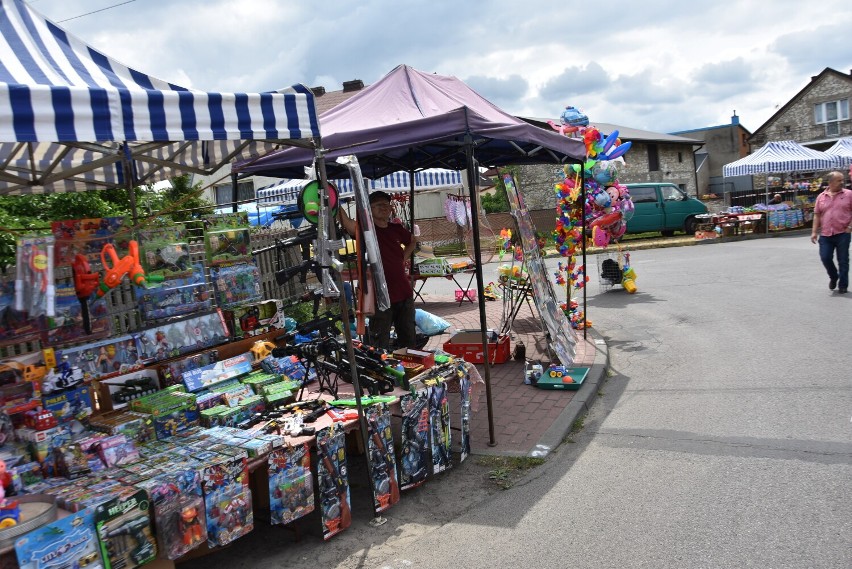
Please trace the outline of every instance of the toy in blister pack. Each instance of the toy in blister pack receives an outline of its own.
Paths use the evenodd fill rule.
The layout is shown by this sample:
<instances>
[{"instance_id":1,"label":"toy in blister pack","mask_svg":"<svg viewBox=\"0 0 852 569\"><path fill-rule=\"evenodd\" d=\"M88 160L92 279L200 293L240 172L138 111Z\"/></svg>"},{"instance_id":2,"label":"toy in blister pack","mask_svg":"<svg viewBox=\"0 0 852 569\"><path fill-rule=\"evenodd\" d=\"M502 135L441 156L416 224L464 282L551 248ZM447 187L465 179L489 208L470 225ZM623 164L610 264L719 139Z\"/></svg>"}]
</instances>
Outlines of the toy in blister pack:
<instances>
[{"instance_id":1,"label":"toy in blister pack","mask_svg":"<svg viewBox=\"0 0 852 569\"><path fill-rule=\"evenodd\" d=\"M66 348L59 351L58 356L64 359L67 355L68 363L73 367L78 367L86 380L107 378L141 369L143 365L138 343L135 337L131 335L127 335L78 346Z\"/></svg>"},{"instance_id":2,"label":"toy in blister pack","mask_svg":"<svg viewBox=\"0 0 852 569\"><path fill-rule=\"evenodd\" d=\"M212 364L218 361L218 350L213 349L196 354L165 364L162 369L164 387L175 385L182 383L183 375L185 372Z\"/></svg>"},{"instance_id":3,"label":"toy in blister pack","mask_svg":"<svg viewBox=\"0 0 852 569\"><path fill-rule=\"evenodd\" d=\"M76 294L76 290L73 284L56 284L55 316L48 321L49 328L46 332L45 344L55 347L74 342L79 342L81 338L85 336L87 341L107 337L110 333L110 319L106 317L106 300L89 303L91 333L87 333L84 326L81 303Z\"/></svg>"},{"instance_id":4,"label":"toy in blister pack","mask_svg":"<svg viewBox=\"0 0 852 569\"><path fill-rule=\"evenodd\" d=\"M159 475L149 480L142 481L137 485L147 489L153 503L157 533L157 541L166 557L172 560L177 559L206 541L207 535L204 502L201 493L200 473L192 468Z\"/></svg>"},{"instance_id":5,"label":"toy in blister pack","mask_svg":"<svg viewBox=\"0 0 852 569\"><path fill-rule=\"evenodd\" d=\"M275 449L268 455L270 506L270 523L275 524L286 524L306 515L314 510L314 501L313 478L310 468L310 449L307 443L290 447L283 447Z\"/></svg>"},{"instance_id":6,"label":"toy in blister pack","mask_svg":"<svg viewBox=\"0 0 852 569\"><path fill-rule=\"evenodd\" d=\"M139 356L146 363L178 356L182 354L225 342L230 336L220 310L165 324L136 333L139 344Z\"/></svg>"},{"instance_id":7,"label":"toy in blister pack","mask_svg":"<svg viewBox=\"0 0 852 569\"><path fill-rule=\"evenodd\" d=\"M447 385L443 382L438 382L437 384L428 388L429 400L429 423L431 435L432 463L432 473L436 474L451 467L451 440L449 407L447 393Z\"/></svg>"},{"instance_id":8,"label":"toy in blister pack","mask_svg":"<svg viewBox=\"0 0 852 569\"><path fill-rule=\"evenodd\" d=\"M217 304L222 308L228 308L243 303L255 302L263 298L260 286L260 275L257 267L254 263L250 262L210 269L210 275L215 287Z\"/></svg>"},{"instance_id":9,"label":"toy in blister pack","mask_svg":"<svg viewBox=\"0 0 852 569\"><path fill-rule=\"evenodd\" d=\"M170 279L158 285L150 287L143 291L137 291L137 296L141 313L144 320L149 321L156 320L198 312L211 309L213 305L213 300L206 283L203 266L199 263L191 266L191 270L186 277Z\"/></svg>"},{"instance_id":10,"label":"toy in blister pack","mask_svg":"<svg viewBox=\"0 0 852 569\"><path fill-rule=\"evenodd\" d=\"M190 254L187 233L185 226L160 220L157 227L150 227L138 230L137 235L140 244L142 263L147 275L154 275L159 276L166 280L189 277L193 271L190 261Z\"/></svg>"},{"instance_id":11,"label":"toy in blister pack","mask_svg":"<svg viewBox=\"0 0 852 569\"><path fill-rule=\"evenodd\" d=\"M210 547L224 546L252 531L253 527L253 515L251 493L247 488L243 491L235 494L231 494L221 491L205 497L205 505L207 509L207 523L208 543Z\"/></svg>"},{"instance_id":12,"label":"toy in blister pack","mask_svg":"<svg viewBox=\"0 0 852 569\"><path fill-rule=\"evenodd\" d=\"M43 237L25 236L19 236L16 240L17 252L15 290L15 309L22 312L26 312L29 319L45 316L52 318L55 314L54 251L54 238L50 236Z\"/></svg>"},{"instance_id":13,"label":"toy in blister pack","mask_svg":"<svg viewBox=\"0 0 852 569\"><path fill-rule=\"evenodd\" d=\"M368 430L368 457L373 487L374 509L376 513L382 512L399 501L400 493L397 478L397 469L393 441L390 412L386 403L379 403L367 407L365 411Z\"/></svg>"},{"instance_id":14,"label":"toy in blister pack","mask_svg":"<svg viewBox=\"0 0 852 569\"><path fill-rule=\"evenodd\" d=\"M104 569L94 525L92 508L87 508L39 527L16 540L15 549L20 569L73 568Z\"/></svg>"},{"instance_id":15,"label":"toy in blister pack","mask_svg":"<svg viewBox=\"0 0 852 569\"><path fill-rule=\"evenodd\" d=\"M140 490L128 497L117 497L98 505L95 510L94 519L105 569L132 569L153 560L158 553L150 518L148 493L144 490Z\"/></svg>"},{"instance_id":16,"label":"toy in blister pack","mask_svg":"<svg viewBox=\"0 0 852 569\"><path fill-rule=\"evenodd\" d=\"M13 280L8 282L0 282L0 345L25 342L35 338L39 333L38 320L29 320L24 312L15 309L15 284Z\"/></svg>"},{"instance_id":17,"label":"toy in blister pack","mask_svg":"<svg viewBox=\"0 0 852 569\"><path fill-rule=\"evenodd\" d=\"M319 499L323 529L323 538L326 540L339 533L351 525L351 507L345 444L345 434L343 426L338 422L331 426L321 430L316 434L318 464L317 468Z\"/></svg>"},{"instance_id":18,"label":"toy in blister pack","mask_svg":"<svg viewBox=\"0 0 852 569\"><path fill-rule=\"evenodd\" d=\"M429 450L429 398L426 390L422 390L413 395L405 395L401 397L400 402L402 413L401 444L400 485L402 490L413 488L425 482L429 472L428 462Z\"/></svg>"},{"instance_id":19,"label":"toy in blister pack","mask_svg":"<svg viewBox=\"0 0 852 569\"><path fill-rule=\"evenodd\" d=\"M250 236L247 212L237 212L210 216L205 218L205 242L208 264L214 266L230 263L241 263L251 260Z\"/></svg>"},{"instance_id":20,"label":"toy in blister pack","mask_svg":"<svg viewBox=\"0 0 852 569\"><path fill-rule=\"evenodd\" d=\"M281 375L287 380L297 382L304 386L316 379L316 370L312 365L309 371L299 358L295 355L279 357L269 355L261 361L261 367L266 372Z\"/></svg>"},{"instance_id":21,"label":"toy in blister pack","mask_svg":"<svg viewBox=\"0 0 852 569\"><path fill-rule=\"evenodd\" d=\"M83 255L90 263L100 264L102 247L108 243L112 243L120 249L125 250L131 237L130 232L125 230L130 224L128 219L123 217L105 217L51 222L51 230L56 240L55 266L71 266L77 254Z\"/></svg>"},{"instance_id":22,"label":"toy in blister pack","mask_svg":"<svg viewBox=\"0 0 852 569\"><path fill-rule=\"evenodd\" d=\"M246 457L223 457L214 463L205 465L201 472L201 478L207 521L208 544L212 547L225 545L253 530L253 517L251 493L248 486L248 473Z\"/></svg>"}]
</instances>

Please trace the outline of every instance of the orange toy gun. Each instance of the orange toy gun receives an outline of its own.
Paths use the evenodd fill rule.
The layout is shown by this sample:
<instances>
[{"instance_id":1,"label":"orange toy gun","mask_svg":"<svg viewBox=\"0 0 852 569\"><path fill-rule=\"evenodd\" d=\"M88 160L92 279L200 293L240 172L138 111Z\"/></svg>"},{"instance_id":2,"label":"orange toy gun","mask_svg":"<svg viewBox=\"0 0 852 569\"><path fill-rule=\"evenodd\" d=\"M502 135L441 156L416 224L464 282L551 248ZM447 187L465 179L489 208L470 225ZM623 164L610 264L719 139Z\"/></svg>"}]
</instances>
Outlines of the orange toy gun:
<instances>
[{"instance_id":1,"label":"orange toy gun","mask_svg":"<svg viewBox=\"0 0 852 569\"><path fill-rule=\"evenodd\" d=\"M128 247L128 253L125 257L119 258L113 245L108 243L102 248L101 259L104 270L104 275L98 286L97 297L101 298L120 283L124 276L128 275L131 281L138 286L145 286L147 282L162 281L162 276L153 276L148 280L141 265L137 240L130 240Z\"/></svg>"}]
</instances>

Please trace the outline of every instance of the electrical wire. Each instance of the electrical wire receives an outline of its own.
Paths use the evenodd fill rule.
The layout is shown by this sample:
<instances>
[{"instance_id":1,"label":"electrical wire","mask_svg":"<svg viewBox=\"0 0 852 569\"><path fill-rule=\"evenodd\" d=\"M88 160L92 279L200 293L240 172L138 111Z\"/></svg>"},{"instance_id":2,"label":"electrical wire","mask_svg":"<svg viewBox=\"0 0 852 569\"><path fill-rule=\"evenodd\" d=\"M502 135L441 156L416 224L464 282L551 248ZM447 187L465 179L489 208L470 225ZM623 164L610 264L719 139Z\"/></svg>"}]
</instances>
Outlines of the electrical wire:
<instances>
[{"instance_id":1,"label":"electrical wire","mask_svg":"<svg viewBox=\"0 0 852 569\"><path fill-rule=\"evenodd\" d=\"M63 23L90 15L108 10L117 7L131 3L137 0L127 0L127 1L116 4L76 16L57 21L56 23Z\"/></svg>"}]
</instances>

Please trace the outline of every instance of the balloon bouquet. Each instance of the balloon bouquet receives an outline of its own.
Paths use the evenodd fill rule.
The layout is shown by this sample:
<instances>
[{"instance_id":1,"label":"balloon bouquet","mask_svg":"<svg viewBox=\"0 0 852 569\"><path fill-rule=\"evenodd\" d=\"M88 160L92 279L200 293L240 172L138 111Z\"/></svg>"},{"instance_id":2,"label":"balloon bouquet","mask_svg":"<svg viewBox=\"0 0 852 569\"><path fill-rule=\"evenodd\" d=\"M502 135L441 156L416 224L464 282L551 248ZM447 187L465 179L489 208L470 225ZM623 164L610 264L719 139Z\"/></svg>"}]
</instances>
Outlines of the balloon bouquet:
<instances>
[{"instance_id":1,"label":"balloon bouquet","mask_svg":"<svg viewBox=\"0 0 852 569\"><path fill-rule=\"evenodd\" d=\"M574 107L568 106L562 113L559 124L549 121L550 127L567 136L582 138L586 149L586 161L581 165L566 165L563 170L564 178L555 184L554 188L557 199L557 219L554 231L554 238L561 256L569 258L564 266L560 263L557 284L561 281L576 289L582 288L589 279L583 266L576 267L576 254L585 233L590 236L594 245L604 248L623 235L634 212L634 206L627 187L618 182L618 170L624 163L623 155L630 149L632 142L622 142L618 137L618 130L604 136L595 126L589 126L588 118ZM571 306L565 306L572 324L578 319L582 328L582 317L570 312ZM581 199L584 184L586 197L585 202ZM562 272L568 275L567 281L561 276Z\"/></svg>"}]
</instances>

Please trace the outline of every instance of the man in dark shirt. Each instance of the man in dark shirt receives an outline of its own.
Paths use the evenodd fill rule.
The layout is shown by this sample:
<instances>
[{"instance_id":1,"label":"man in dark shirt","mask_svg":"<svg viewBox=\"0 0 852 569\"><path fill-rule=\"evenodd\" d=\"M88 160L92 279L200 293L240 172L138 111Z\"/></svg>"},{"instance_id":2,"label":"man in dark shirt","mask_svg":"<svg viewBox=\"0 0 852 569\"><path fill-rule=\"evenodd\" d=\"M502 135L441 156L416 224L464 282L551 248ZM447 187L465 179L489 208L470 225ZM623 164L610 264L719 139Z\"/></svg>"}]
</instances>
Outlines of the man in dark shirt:
<instances>
[{"instance_id":1,"label":"man in dark shirt","mask_svg":"<svg viewBox=\"0 0 852 569\"><path fill-rule=\"evenodd\" d=\"M377 312L369 319L370 340L374 346L390 349L390 332L392 325L395 329L397 338L397 347L416 347L414 295L410 279L405 269L405 262L413 253L416 247L417 239L402 224L390 222L392 211L390 195L381 191L371 193L369 199L374 226L381 257L391 305L389 309ZM339 219L347 233L354 236L356 232L356 224L341 207L339 211Z\"/></svg>"}]
</instances>

